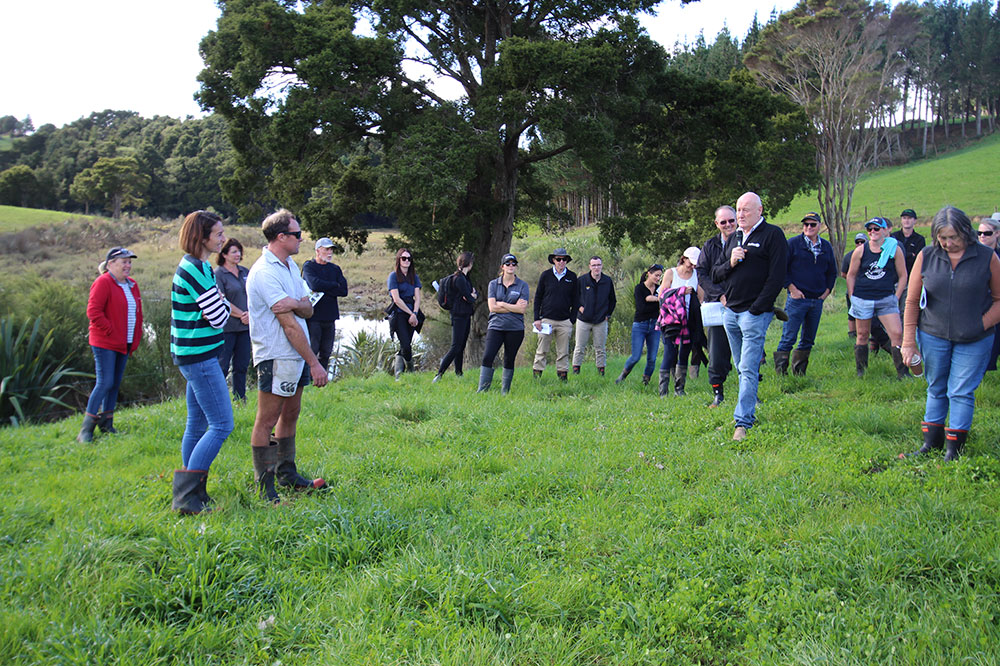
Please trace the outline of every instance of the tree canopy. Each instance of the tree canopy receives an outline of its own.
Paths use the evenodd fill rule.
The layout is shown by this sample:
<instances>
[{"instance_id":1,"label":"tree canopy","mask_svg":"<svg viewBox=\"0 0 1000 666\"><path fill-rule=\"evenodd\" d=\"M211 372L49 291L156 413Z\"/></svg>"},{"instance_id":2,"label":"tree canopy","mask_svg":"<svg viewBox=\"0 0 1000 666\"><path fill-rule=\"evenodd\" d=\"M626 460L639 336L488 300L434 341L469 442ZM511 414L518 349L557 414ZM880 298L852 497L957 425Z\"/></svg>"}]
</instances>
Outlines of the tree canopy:
<instances>
[{"instance_id":1,"label":"tree canopy","mask_svg":"<svg viewBox=\"0 0 1000 666\"><path fill-rule=\"evenodd\" d=\"M602 188L617 187L637 215L620 217L610 237L628 232L632 223L675 224L664 216L705 212L712 187L720 198L749 182L763 182L785 158L769 140L799 138L790 108L777 109L764 92L753 96L744 84L700 90L696 98L704 104L712 94L736 95L754 109L732 115L701 113L700 122L722 123L722 127L700 126L689 116L697 110L683 98L698 87L681 73L667 74L667 53L638 28L633 13L654 8L656 0L557 0L546 3L376 0L351 4L265 0L227 0L216 29L202 41L201 104L228 118L238 167L224 186L232 199L248 202L241 211L249 216L271 197L299 212L310 232L340 238L346 245L359 250L366 235L356 227L357 215L372 211L395 217L405 242L428 263L446 266L457 248L474 250L480 285L509 248L518 211L543 210L552 196L539 178L536 166L558 155L573 153ZM738 161L749 169L739 175L714 163L725 150L715 138L738 135L734 124L763 129L748 150L759 159ZM677 235L662 230L634 236L664 246ZM655 188L670 192L655 202L635 192ZM686 188L693 184L702 188L695 203ZM664 169L654 177L647 170L652 165ZM637 131L637 118L648 133ZM441 92L450 85L456 95Z\"/></svg>"}]
</instances>

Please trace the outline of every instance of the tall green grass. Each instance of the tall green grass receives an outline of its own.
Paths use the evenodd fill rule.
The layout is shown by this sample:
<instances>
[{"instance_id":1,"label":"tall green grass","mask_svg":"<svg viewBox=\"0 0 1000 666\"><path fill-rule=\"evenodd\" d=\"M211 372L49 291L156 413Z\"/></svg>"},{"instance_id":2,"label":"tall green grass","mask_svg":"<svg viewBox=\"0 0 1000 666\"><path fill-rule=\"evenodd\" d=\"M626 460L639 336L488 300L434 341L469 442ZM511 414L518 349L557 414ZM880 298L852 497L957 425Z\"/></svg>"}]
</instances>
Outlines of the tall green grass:
<instances>
[{"instance_id":1,"label":"tall green grass","mask_svg":"<svg viewBox=\"0 0 1000 666\"><path fill-rule=\"evenodd\" d=\"M757 426L743 443L730 442L736 378L729 378L724 408L711 411L707 377L688 382L688 397L660 399L633 374L621 387L612 382L624 359L613 358L603 379L589 366L565 383L518 368L510 395L475 394L475 372L431 383L432 372L350 379L306 392L298 438L300 470L327 478L331 493L291 498L286 506L267 507L254 497L248 444L255 404L235 407L236 428L210 472L209 490L223 508L217 515L183 518L169 512L170 483L185 419L183 399L119 413L115 422L122 433L82 446L73 442L78 419L0 433L0 652L5 663L559 664L995 663L1000 636L999 391L995 372L981 389L967 455L947 466L937 457L899 462L896 454L917 447L925 388L920 381L897 382L885 353L873 357L868 378L856 380L841 298L829 300L808 376L777 378L765 368ZM774 324L767 345L772 350L780 328Z\"/></svg>"}]
</instances>

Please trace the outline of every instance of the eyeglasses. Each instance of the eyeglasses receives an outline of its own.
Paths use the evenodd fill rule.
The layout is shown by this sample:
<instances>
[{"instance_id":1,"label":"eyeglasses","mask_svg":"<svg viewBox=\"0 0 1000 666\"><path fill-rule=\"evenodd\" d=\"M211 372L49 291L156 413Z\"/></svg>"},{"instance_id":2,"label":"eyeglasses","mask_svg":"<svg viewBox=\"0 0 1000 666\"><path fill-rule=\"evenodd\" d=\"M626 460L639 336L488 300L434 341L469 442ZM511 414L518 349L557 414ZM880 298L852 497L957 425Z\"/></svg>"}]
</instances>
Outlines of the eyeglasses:
<instances>
[{"instance_id":1,"label":"eyeglasses","mask_svg":"<svg viewBox=\"0 0 1000 666\"><path fill-rule=\"evenodd\" d=\"M982 236L988 237L992 237L994 235L994 231L990 230L992 231L977 231L977 235Z\"/></svg>"},{"instance_id":2,"label":"eyeglasses","mask_svg":"<svg viewBox=\"0 0 1000 666\"><path fill-rule=\"evenodd\" d=\"M554 257L553 260L556 261L562 262L566 262L568 261L568 257Z\"/></svg>"},{"instance_id":3,"label":"eyeglasses","mask_svg":"<svg viewBox=\"0 0 1000 666\"><path fill-rule=\"evenodd\" d=\"M725 219L723 220L719 220L718 219L717 224L722 225L726 225L733 224L737 223L735 219Z\"/></svg>"},{"instance_id":4,"label":"eyeglasses","mask_svg":"<svg viewBox=\"0 0 1000 666\"><path fill-rule=\"evenodd\" d=\"M817 227L819 223L813 222L802 222L803 226L812 228L813 227Z\"/></svg>"},{"instance_id":5,"label":"eyeglasses","mask_svg":"<svg viewBox=\"0 0 1000 666\"><path fill-rule=\"evenodd\" d=\"M400 261L406 261L408 262L412 260L412 257L410 256L400 256Z\"/></svg>"},{"instance_id":6,"label":"eyeglasses","mask_svg":"<svg viewBox=\"0 0 1000 666\"><path fill-rule=\"evenodd\" d=\"M290 231L280 232L282 233L289 236L293 236L298 239L301 239L302 231L300 230L296 231Z\"/></svg>"}]
</instances>

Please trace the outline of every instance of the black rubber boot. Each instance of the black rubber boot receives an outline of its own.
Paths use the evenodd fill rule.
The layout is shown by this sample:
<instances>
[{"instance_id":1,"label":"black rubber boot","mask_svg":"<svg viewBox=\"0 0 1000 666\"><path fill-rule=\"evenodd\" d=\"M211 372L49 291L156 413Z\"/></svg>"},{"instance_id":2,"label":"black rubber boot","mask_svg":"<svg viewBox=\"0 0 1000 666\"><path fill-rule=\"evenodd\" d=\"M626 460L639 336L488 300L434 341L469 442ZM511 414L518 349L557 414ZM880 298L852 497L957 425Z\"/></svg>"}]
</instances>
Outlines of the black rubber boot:
<instances>
[{"instance_id":1,"label":"black rubber boot","mask_svg":"<svg viewBox=\"0 0 1000 666\"><path fill-rule=\"evenodd\" d=\"M899 459L921 455L928 453L934 449L943 449L945 438L945 429L943 424L938 424L926 422L921 422L921 427L923 435L923 445L916 451L906 454L902 453L898 455Z\"/></svg>"},{"instance_id":2,"label":"black rubber boot","mask_svg":"<svg viewBox=\"0 0 1000 666\"><path fill-rule=\"evenodd\" d=\"M604 375L605 377L605 367L597 367L598 374L603 377Z\"/></svg>"},{"instance_id":3,"label":"black rubber boot","mask_svg":"<svg viewBox=\"0 0 1000 666\"><path fill-rule=\"evenodd\" d=\"M114 434L118 434L118 431L114 428L113 421L113 412L103 412L98 415L97 426L103 433Z\"/></svg>"},{"instance_id":4,"label":"black rubber boot","mask_svg":"<svg viewBox=\"0 0 1000 666\"><path fill-rule=\"evenodd\" d=\"M494 367L481 366L480 371L479 385L478 386L477 392L484 392L488 391L491 385L494 372Z\"/></svg>"},{"instance_id":5,"label":"black rubber boot","mask_svg":"<svg viewBox=\"0 0 1000 666\"><path fill-rule=\"evenodd\" d=\"M682 365L675 366L674 379L674 395L678 397L686 395L685 387L687 376L688 366Z\"/></svg>"},{"instance_id":6,"label":"black rubber boot","mask_svg":"<svg viewBox=\"0 0 1000 666\"><path fill-rule=\"evenodd\" d=\"M868 345L855 345L855 352L856 368L857 378L863 378L868 366L869 350Z\"/></svg>"},{"instance_id":7,"label":"black rubber boot","mask_svg":"<svg viewBox=\"0 0 1000 666\"><path fill-rule=\"evenodd\" d=\"M809 361L810 350L796 349L791 353L791 366L793 375L800 376L805 376Z\"/></svg>"},{"instance_id":8,"label":"black rubber boot","mask_svg":"<svg viewBox=\"0 0 1000 666\"><path fill-rule=\"evenodd\" d=\"M672 377L672 370L663 370L661 369L659 373L659 396L663 397L668 394Z\"/></svg>"},{"instance_id":9,"label":"black rubber boot","mask_svg":"<svg viewBox=\"0 0 1000 666\"><path fill-rule=\"evenodd\" d=\"M962 430L947 428L945 430L945 440L946 446L944 459L946 462L955 460L959 457L967 440L968 434L968 430Z\"/></svg>"},{"instance_id":10,"label":"black rubber boot","mask_svg":"<svg viewBox=\"0 0 1000 666\"><path fill-rule=\"evenodd\" d=\"M568 380L568 373L565 371L557 371L557 376L560 381L567 382Z\"/></svg>"},{"instance_id":11,"label":"black rubber boot","mask_svg":"<svg viewBox=\"0 0 1000 666\"><path fill-rule=\"evenodd\" d=\"M89 443L93 441L94 428L97 424L97 417L86 413L80 430L76 439L79 443Z\"/></svg>"},{"instance_id":12,"label":"black rubber boot","mask_svg":"<svg viewBox=\"0 0 1000 666\"><path fill-rule=\"evenodd\" d=\"M572 365L572 370L573 374L580 374L581 366L577 365Z\"/></svg>"},{"instance_id":13,"label":"black rubber boot","mask_svg":"<svg viewBox=\"0 0 1000 666\"><path fill-rule=\"evenodd\" d=\"M205 506L202 496L207 478L207 471L201 470L175 470L173 478L173 488L172 509L186 515L193 515L212 510ZM207 492L203 495L207 498Z\"/></svg>"},{"instance_id":14,"label":"black rubber boot","mask_svg":"<svg viewBox=\"0 0 1000 666\"><path fill-rule=\"evenodd\" d=\"M543 374L542 370L533 369L533 377L536 379L541 378Z\"/></svg>"},{"instance_id":15,"label":"black rubber boot","mask_svg":"<svg viewBox=\"0 0 1000 666\"><path fill-rule=\"evenodd\" d=\"M642 380L642 382L644 386L648 386L651 376L649 375L645 375L644 373Z\"/></svg>"},{"instance_id":16,"label":"black rubber boot","mask_svg":"<svg viewBox=\"0 0 1000 666\"><path fill-rule=\"evenodd\" d=\"M405 361L401 355L396 355L394 361L394 377L396 381L399 381L401 376L404 372L406 366Z\"/></svg>"},{"instance_id":17,"label":"black rubber boot","mask_svg":"<svg viewBox=\"0 0 1000 666\"><path fill-rule=\"evenodd\" d=\"M514 374L514 368L503 368L502 373L502 384L501 393L504 395L508 394L510 390L511 384Z\"/></svg>"},{"instance_id":18,"label":"black rubber boot","mask_svg":"<svg viewBox=\"0 0 1000 666\"><path fill-rule=\"evenodd\" d=\"M618 378L615 381L616 384L619 384L624 381L631 372L632 368L626 367L622 371ZM645 381L648 382L648 376Z\"/></svg>"},{"instance_id":19,"label":"black rubber boot","mask_svg":"<svg viewBox=\"0 0 1000 666\"><path fill-rule=\"evenodd\" d=\"M776 351L773 354L775 372L779 375L787 375L787 371L789 363L790 352L786 351Z\"/></svg>"},{"instance_id":20,"label":"black rubber boot","mask_svg":"<svg viewBox=\"0 0 1000 666\"><path fill-rule=\"evenodd\" d=\"M910 378L910 374L906 365L903 361L900 348L898 347L891 347L891 354L897 373L897 380L904 380Z\"/></svg>"},{"instance_id":21,"label":"black rubber boot","mask_svg":"<svg viewBox=\"0 0 1000 666\"><path fill-rule=\"evenodd\" d=\"M276 470L278 463L278 449L277 442L272 440L268 446L258 447L252 447L253 463L255 474L255 482L258 489L258 493L261 498L275 504L281 502L275 487Z\"/></svg>"},{"instance_id":22,"label":"black rubber boot","mask_svg":"<svg viewBox=\"0 0 1000 666\"><path fill-rule=\"evenodd\" d=\"M714 408L720 406L724 399L724 393L722 384L714 385L713 383L712 387L714 396L713 401L708 407Z\"/></svg>"},{"instance_id":23,"label":"black rubber boot","mask_svg":"<svg viewBox=\"0 0 1000 666\"><path fill-rule=\"evenodd\" d=\"M309 479L298 474L295 461L296 455L295 436L283 438L275 438L277 449L277 465L275 469L275 477L279 486L293 488L297 490L318 490L328 487L323 478Z\"/></svg>"}]
</instances>

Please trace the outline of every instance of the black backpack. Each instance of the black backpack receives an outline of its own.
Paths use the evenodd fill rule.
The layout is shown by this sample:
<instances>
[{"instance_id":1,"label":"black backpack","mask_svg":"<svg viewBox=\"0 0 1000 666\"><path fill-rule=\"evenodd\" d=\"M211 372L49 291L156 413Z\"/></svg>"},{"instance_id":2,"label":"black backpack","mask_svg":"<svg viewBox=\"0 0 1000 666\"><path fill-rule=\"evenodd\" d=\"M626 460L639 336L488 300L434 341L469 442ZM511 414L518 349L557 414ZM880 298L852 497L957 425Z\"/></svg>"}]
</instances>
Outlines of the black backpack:
<instances>
[{"instance_id":1,"label":"black backpack","mask_svg":"<svg viewBox=\"0 0 1000 666\"><path fill-rule=\"evenodd\" d=\"M451 310L455 300L452 296L452 290L455 274L451 274L438 281L439 287L436 296L438 304L444 310Z\"/></svg>"}]
</instances>

